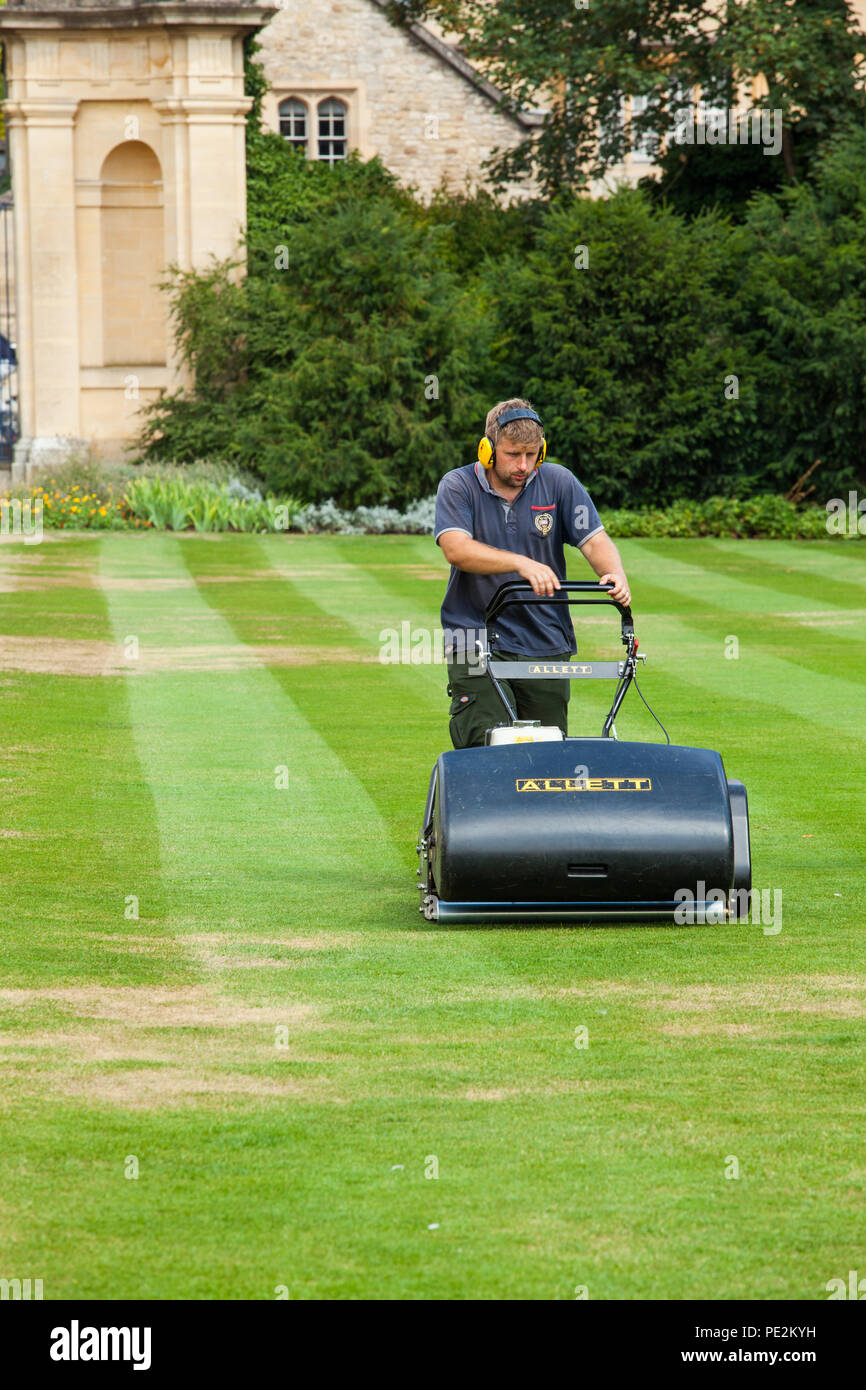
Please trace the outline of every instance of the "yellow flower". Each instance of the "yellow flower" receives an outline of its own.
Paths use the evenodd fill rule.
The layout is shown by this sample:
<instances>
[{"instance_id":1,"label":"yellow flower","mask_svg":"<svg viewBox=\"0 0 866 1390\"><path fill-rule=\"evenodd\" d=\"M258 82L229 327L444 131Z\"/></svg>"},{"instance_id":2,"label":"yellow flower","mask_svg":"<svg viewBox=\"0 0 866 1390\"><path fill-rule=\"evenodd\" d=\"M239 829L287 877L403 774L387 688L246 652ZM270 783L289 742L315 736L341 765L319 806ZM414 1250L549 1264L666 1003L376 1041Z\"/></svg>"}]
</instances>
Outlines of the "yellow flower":
<instances>
[{"instance_id":1,"label":"yellow flower","mask_svg":"<svg viewBox=\"0 0 866 1390\"><path fill-rule=\"evenodd\" d=\"M106 510L105 506L103 506L99 508L100 515L105 516L106 514Z\"/></svg>"}]
</instances>

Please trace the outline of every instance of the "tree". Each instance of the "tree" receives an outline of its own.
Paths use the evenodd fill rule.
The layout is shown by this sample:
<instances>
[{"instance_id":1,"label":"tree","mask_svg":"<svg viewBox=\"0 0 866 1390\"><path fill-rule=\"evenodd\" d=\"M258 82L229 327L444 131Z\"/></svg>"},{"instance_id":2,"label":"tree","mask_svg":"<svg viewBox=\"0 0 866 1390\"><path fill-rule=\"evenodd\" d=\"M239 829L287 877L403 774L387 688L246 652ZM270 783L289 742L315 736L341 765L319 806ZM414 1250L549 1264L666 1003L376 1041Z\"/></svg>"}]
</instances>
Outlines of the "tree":
<instances>
[{"instance_id":1,"label":"tree","mask_svg":"<svg viewBox=\"0 0 866 1390\"><path fill-rule=\"evenodd\" d=\"M526 394L544 418L552 456L569 467L609 505L657 504L685 496L731 495L746 487L756 459L750 447L756 412L755 376L731 329L737 266L731 263L729 226L713 213L689 223L669 210L658 208L639 190L623 189L609 199L561 198L550 208L532 254L497 265L499 333L494 347L504 378L512 383L511 394ZM725 385L734 376L739 380L736 397Z\"/></svg>"},{"instance_id":2,"label":"tree","mask_svg":"<svg viewBox=\"0 0 866 1390\"><path fill-rule=\"evenodd\" d=\"M535 105L543 95L551 108L538 135L495 155L488 168L497 184L535 174L548 196L564 189L580 189L618 163L640 139L655 145L673 126L675 114L697 85L708 104L734 107L737 79L764 74L769 91L761 104L783 114L782 158L788 182L800 177L799 149L809 153L841 128L851 128L866 119L866 100L862 89L865 43L850 0L603 0L411 0L392 0L387 13L398 25L431 16L459 35L465 52L505 94L505 109ZM623 121L623 100L640 96L642 108Z\"/></svg>"},{"instance_id":3,"label":"tree","mask_svg":"<svg viewBox=\"0 0 866 1390\"><path fill-rule=\"evenodd\" d=\"M247 274L238 279L238 262L224 261L198 272L171 271L169 278L177 344L196 377L193 390L166 395L144 408L140 443L144 457L185 461L214 456L232 460L260 476L269 487L315 502L332 496L342 505L387 501L402 503L434 490L441 474L466 458L480 431L489 404L480 391L492 321L489 302L456 272L454 224L431 218L376 160L349 159L333 168L305 159L275 134L253 131L248 136Z\"/></svg>"},{"instance_id":4,"label":"tree","mask_svg":"<svg viewBox=\"0 0 866 1390\"><path fill-rule=\"evenodd\" d=\"M740 271L733 295L733 330L757 386L757 409L752 445L757 451L766 488L784 490L818 458L822 465L812 480L829 497L866 484L866 216L866 131L860 130L832 138L815 166L812 182L789 187L779 197L757 196L731 246Z\"/></svg>"}]
</instances>

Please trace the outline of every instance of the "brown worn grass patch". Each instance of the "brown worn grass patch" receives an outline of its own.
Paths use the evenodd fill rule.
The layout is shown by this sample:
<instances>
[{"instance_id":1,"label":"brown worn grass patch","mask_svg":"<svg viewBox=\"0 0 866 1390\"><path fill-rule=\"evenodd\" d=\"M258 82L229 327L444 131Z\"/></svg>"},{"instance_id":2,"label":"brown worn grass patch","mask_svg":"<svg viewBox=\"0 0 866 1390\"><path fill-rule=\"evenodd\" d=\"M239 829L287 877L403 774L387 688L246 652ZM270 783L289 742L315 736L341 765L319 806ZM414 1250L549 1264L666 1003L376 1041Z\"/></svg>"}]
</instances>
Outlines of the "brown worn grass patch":
<instances>
[{"instance_id":1,"label":"brown worn grass patch","mask_svg":"<svg viewBox=\"0 0 866 1390\"><path fill-rule=\"evenodd\" d=\"M282 571L271 569L254 569L250 568L239 571L222 571L218 573L207 575L199 575L195 582L200 585L231 583L264 582L272 582L276 579L282 577Z\"/></svg>"},{"instance_id":2,"label":"brown worn grass patch","mask_svg":"<svg viewBox=\"0 0 866 1390\"><path fill-rule=\"evenodd\" d=\"M657 996L655 1000L659 1007L675 1012L712 1014L727 1009L759 1010L765 1013L798 1013L846 1017L866 1017L866 977L817 976L805 975L780 980L731 986L704 984L681 988L675 992Z\"/></svg>"},{"instance_id":3,"label":"brown worn grass patch","mask_svg":"<svg viewBox=\"0 0 866 1390\"><path fill-rule=\"evenodd\" d=\"M238 946L264 947L269 946L279 947L294 951L321 951L356 947L364 938L364 934L359 932L337 933L324 931L315 935L297 936L292 935L267 937L226 932L216 933L192 933L181 937L183 943L188 942L214 950L224 947L227 951Z\"/></svg>"},{"instance_id":4,"label":"brown worn grass patch","mask_svg":"<svg viewBox=\"0 0 866 1390\"><path fill-rule=\"evenodd\" d=\"M76 557L68 560L61 554L44 552L44 539L38 546L0 554L0 589L4 592L28 592L52 589L60 587L93 588L96 584L94 567Z\"/></svg>"},{"instance_id":5,"label":"brown worn grass patch","mask_svg":"<svg viewBox=\"0 0 866 1390\"><path fill-rule=\"evenodd\" d=\"M120 932L116 933L92 932L87 935L88 942L98 943L110 950L115 948L122 954L160 955L177 954L180 945L173 936L163 935L138 935Z\"/></svg>"},{"instance_id":6,"label":"brown worn grass patch","mask_svg":"<svg viewBox=\"0 0 866 1390\"><path fill-rule=\"evenodd\" d=\"M825 612L821 613L814 610L790 611L766 614L767 618L779 618L793 621L801 626L848 625L861 621L861 615L850 610L835 610L829 609Z\"/></svg>"},{"instance_id":7,"label":"brown worn grass patch","mask_svg":"<svg viewBox=\"0 0 866 1390\"><path fill-rule=\"evenodd\" d=\"M550 1097L584 1092L590 1089L595 1091L608 1089L607 1084L578 1079L562 1079L554 1082L534 1085L530 1084L521 1086L513 1085L494 1087L468 1086L458 1098L469 1101L490 1102L501 1102L520 1097Z\"/></svg>"},{"instance_id":8,"label":"brown worn grass patch","mask_svg":"<svg viewBox=\"0 0 866 1390\"><path fill-rule=\"evenodd\" d=\"M269 970L290 968L296 962L287 958L249 955L227 952L200 950L196 952L196 962L205 969L223 971L250 969L265 969Z\"/></svg>"},{"instance_id":9,"label":"brown worn grass patch","mask_svg":"<svg viewBox=\"0 0 866 1390\"><path fill-rule=\"evenodd\" d=\"M438 567L427 564L416 563L387 567L395 570L400 574L411 578L442 583L448 579L449 567L445 566ZM384 566L376 566L373 568L387 568Z\"/></svg>"},{"instance_id":10,"label":"brown worn grass patch","mask_svg":"<svg viewBox=\"0 0 866 1390\"><path fill-rule=\"evenodd\" d=\"M866 975L793 975L785 979L746 982L729 986L706 983L679 986L664 984L608 980L562 987L541 985L485 986L450 992L452 999L496 1002L512 999L604 1001L625 1006L659 1010L667 1014L720 1015L727 1011L735 1012L757 1010L765 1014L804 1014L854 1018L866 1017Z\"/></svg>"},{"instance_id":11,"label":"brown worn grass patch","mask_svg":"<svg viewBox=\"0 0 866 1390\"><path fill-rule=\"evenodd\" d=\"M5 592L38 592L49 591L61 588L92 589L99 587L92 572L84 569L78 570L71 566L62 571L41 571L37 574L29 574L18 576L4 575L0 585ZM135 584L136 588L146 586Z\"/></svg>"},{"instance_id":12,"label":"brown worn grass patch","mask_svg":"<svg viewBox=\"0 0 866 1390\"><path fill-rule=\"evenodd\" d=\"M156 575L115 576L100 574L93 576L93 587L109 591L157 592L195 589L196 583L191 575L180 575L174 576Z\"/></svg>"},{"instance_id":13,"label":"brown worn grass patch","mask_svg":"<svg viewBox=\"0 0 866 1390\"><path fill-rule=\"evenodd\" d=\"M140 646L138 659L126 658L121 644L102 641L10 636L0 636L0 670L16 670L30 673L95 676L138 675L171 672L235 671L267 665L280 667L341 662L378 662L378 654L357 652L354 648L271 645L216 645Z\"/></svg>"},{"instance_id":14,"label":"brown worn grass patch","mask_svg":"<svg viewBox=\"0 0 866 1390\"><path fill-rule=\"evenodd\" d=\"M698 1022L679 1022L662 1024L660 1030L664 1035L674 1037L700 1037L712 1035L735 1037L758 1037L768 1031L756 1023L742 1023L711 1019L702 1019Z\"/></svg>"},{"instance_id":15,"label":"brown worn grass patch","mask_svg":"<svg viewBox=\"0 0 866 1390\"><path fill-rule=\"evenodd\" d=\"M39 988L0 988L0 1003L14 1008L43 1002L62 1005L73 1016L114 1021L141 1027L194 1027L225 1028L248 1024L271 1025L281 1024L304 1025L317 1015L314 1005L289 1001L278 1005L255 1006L219 995L202 985L174 987L77 985Z\"/></svg>"},{"instance_id":16,"label":"brown worn grass patch","mask_svg":"<svg viewBox=\"0 0 866 1390\"><path fill-rule=\"evenodd\" d=\"M321 1075L304 1078L261 1075L262 1069L303 1061L323 1062L301 1056L297 1043L303 1034L319 1026L319 1012L313 1005L287 999L284 1003L255 1006L217 993L206 984L187 987L79 986L0 990L0 1008L36 1014L61 1011L60 1026L33 1029L4 1025L0 1030L7 1098L16 1093L31 1094L46 1087L62 1095L136 1108L245 1096L335 1100L332 1081ZM288 1029L288 1047L276 1047L276 1026ZM33 1066L34 1056L49 1065Z\"/></svg>"},{"instance_id":17,"label":"brown worn grass patch","mask_svg":"<svg viewBox=\"0 0 866 1390\"><path fill-rule=\"evenodd\" d=\"M196 962L206 969L216 971L290 969L299 965L308 957L318 952L339 949L350 949L356 945L361 933L341 934L323 932L320 936L261 937L235 933L196 933L182 937L183 944L189 943L194 949ZM260 954L267 946L285 954Z\"/></svg>"},{"instance_id":18,"label":"brown worn grass patch","mask_svg":"<svg viewBox=\"0 0 866 1390\"><path fill-rule=\"evenodd\" d=\"M87 1077L74 1078L66 1082L66 1093L93 1103L110 1104L133 1110L152 1109L181 1104L213 1103L220 1099L275 1099L346 1103L342 1098L329 1093L328 1085L305 1080L225 1075L205 1075L200 1072L172 1067L167 1068L95 1073Z\"/></svg>"}]
</instances>

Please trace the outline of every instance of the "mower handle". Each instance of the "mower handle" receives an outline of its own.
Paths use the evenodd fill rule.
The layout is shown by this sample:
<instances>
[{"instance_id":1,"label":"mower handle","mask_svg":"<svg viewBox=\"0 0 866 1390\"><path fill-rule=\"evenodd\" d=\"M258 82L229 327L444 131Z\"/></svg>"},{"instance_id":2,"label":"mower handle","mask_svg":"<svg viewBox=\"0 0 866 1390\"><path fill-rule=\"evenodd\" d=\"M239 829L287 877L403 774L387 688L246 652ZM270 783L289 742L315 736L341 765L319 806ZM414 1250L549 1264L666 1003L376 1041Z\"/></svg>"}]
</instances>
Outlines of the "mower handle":
<instances>
[{"instance_id":1,"label":"mower handle","mask_svg":"<svg viewBox=\"0 0 866 1390\"><path fill-rule=\"evenodd\" d=\"M546 603L610 604L616 607L621 616L623 640L627 641L627 634L633 635L633 620L630 607L607 597L614 585L588 581L563 581L559 590L548 596L536 594L527 580L508 580L499 585L485 611L485 625L492 623L506 607L517 603L532 604ZM578 594L594 595L585 597L577 597Z\"/></svg>"},{"instance_id":2,"label":"mower handle","mask_svg":"<svg viewBox=\"0 0 866 1390\"><path fill-rule=\"evenodd\" d=\"M637 643L631 609L608 596L614 585L588 581L564 581L552 596L537 595L526 580L508 580L499 585L485 611L485 624L490 625L506 607L517 603L532 604L549 603L610 604L616 607L621 616L622 642L626 649L626 656L612 705L603 727L602 738L615 737L614 721L627 691L635 676ZM486 671L513 724L516 717L488 661Z\"/></svg>"}]
</instances>

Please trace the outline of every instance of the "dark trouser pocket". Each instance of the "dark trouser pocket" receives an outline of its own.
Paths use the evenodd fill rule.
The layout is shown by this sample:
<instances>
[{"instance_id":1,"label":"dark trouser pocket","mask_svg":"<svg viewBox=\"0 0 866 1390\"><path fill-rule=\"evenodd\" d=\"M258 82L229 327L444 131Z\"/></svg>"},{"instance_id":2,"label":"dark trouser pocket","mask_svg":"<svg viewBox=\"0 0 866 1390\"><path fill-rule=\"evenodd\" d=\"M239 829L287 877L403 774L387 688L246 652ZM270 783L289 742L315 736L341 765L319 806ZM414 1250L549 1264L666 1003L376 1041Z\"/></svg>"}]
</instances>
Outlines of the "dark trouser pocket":
<instances>
[{"instance_id":1,"label":"dark trouser pocket","mask_svg":"<svg viewBox=\"0 0 866 1390\"><path fill-rule=\"evenodd\" d=\"M451 700L449 730L454 748L463 748L471 746L476 736L475 704L478 698L474 695L467 695L454 695Z\"/></svg>"},{"instance_id":2,"label":"dark trouser pocket","mask_svg":"<svg viewBox=\"0 0 866 1390\"><path fill-rule=\"evenodd\" d=\"M455 663L449 667L450 721L449 729L453 746L457 749L484 745L486 730L507 721L506 713L487 676L469 675L468 666ZM507 697L511 698L511 691L506 681L503 685Z\"/></svg>"}]
</instances>

